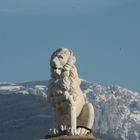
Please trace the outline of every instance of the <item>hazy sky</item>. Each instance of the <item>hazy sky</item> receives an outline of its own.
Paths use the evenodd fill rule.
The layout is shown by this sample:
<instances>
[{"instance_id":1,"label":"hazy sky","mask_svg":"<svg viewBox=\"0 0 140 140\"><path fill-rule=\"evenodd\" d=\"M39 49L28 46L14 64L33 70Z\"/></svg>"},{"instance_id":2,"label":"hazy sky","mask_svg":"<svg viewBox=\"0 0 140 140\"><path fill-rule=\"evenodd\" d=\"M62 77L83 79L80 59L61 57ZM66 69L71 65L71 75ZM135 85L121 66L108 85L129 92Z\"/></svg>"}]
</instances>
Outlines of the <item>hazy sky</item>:
<instances>
[{"instance_id":1,"label":"hazy sky","mask_svg":"<svg viewBox=\"0 0 140 140\"><path fill-rule=\"evenodd\" d=\"M49 65L50 57L53 51L61 47L67 47L73 50L74 53L77 58L77 66L80 77L89 81L100 83L104 85L119 85L133 90L140 91L140 0L0 0L0 82L22 82L36 80L45 80L50 78Z\"/></svg>"}]
</instances>

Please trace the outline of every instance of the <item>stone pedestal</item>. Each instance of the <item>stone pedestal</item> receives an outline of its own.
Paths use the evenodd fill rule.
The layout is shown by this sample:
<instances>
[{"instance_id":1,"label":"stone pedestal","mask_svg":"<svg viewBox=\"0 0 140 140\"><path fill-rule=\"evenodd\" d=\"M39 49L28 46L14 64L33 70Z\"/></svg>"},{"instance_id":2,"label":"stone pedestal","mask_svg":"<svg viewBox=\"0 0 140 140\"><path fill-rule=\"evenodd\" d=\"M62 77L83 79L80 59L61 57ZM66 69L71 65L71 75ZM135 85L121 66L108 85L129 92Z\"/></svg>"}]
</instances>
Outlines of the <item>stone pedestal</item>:
<instances>
[{"instance_id":1,"label":"stone pedestal","mask_svg":"<svg viewBox=\"0 0 140 140\"><path fill-rule=\"evenodd\" d=\"M55 137L44 139L40 139L43 140L101 140L93 136L57 136L59 137Z\"/></svg>"}]
</instances>

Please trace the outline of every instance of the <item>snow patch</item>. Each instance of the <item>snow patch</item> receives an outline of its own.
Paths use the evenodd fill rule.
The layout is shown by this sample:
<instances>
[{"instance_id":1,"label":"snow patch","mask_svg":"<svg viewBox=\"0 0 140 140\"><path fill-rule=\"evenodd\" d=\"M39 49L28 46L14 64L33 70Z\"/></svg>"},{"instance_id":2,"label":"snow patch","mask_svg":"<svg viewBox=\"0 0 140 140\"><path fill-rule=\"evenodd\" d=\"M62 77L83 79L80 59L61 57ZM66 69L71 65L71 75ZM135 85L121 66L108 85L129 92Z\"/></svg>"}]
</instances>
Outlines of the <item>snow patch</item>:
<instances>
[{"instance_id":1,"label":"snow patch","mask_svg":"<svg viewBox=\"0 0 140 140\"><path fill-rule=\"evenodd\" d=\"M13 91L19 90L24 87L22 86L10 85L6 86L0 86L0 90L4 90Z\"/></svg>"},{"instance_id":2,"label":"snow patch","mask_svg":"<svg viewBox=\"0 0 140 140\"><path fill-rule=\"evenodd\" d=\"M134 131L135 137L136 135L136 140L139 140L139 136L138 132Z\"/></svg>"},{"instance_id":3,"label":"snow patch","mask_svg":"<svg viewBox=\"0 0 140 140\"><path fill-rule=\"evenodd\" d=\"M133 119L137 124L140 124L140 112L139 111L135 111L133 114L130 115L130 118ZM135 113L135 114L134 114Z\"/></svg>"},{"instance_id":4,"label":"snow patch","mask_svg":"<svg viewBox=\"0 0 140 140\"><path fill-rule=\"evenodd\" d=\"M37 85L34 87L40 90L44 90L46 87L47 86L41 85Z\"/></svg>"},{"instance_id":5,"label":"snow patch","mask_svg":"<svg viewBox=\"0 0 140 140\"><path fill-rule=\"evenodd\" d=\"M0 82L0 85L16 85L16 83L3 82Z\"/></svg>"},{"instance_id":6,"label":"snow patch","mask_svg":"<svg viewBox=\"0 0 140 140\"><path fill-rule=\"evenodd\" d=\"M100 94L99 96L100 100L107 101L105 94Z\"/></svg>"},{"instance_id":7,"label":"snow patch","mask_svg":"<svg viewBox=\"0 0 140 140\"><path fill-rule=\"evenodd\" d=\"M29 92L25 90L21 90L17 93L20 93L24 95L25 95L29 94Z\"/></svg>"},{"instance_id":8,"label":"snow patch","mask_svg":"<svg viewBox=\"0 0 140 140\"><path fill-rule=\"evenodd\" d=\"M85 90L84 91L85 95L86 94L90 92L93 92L93 90L89 88Z\"/></svg>"}]
</instances>

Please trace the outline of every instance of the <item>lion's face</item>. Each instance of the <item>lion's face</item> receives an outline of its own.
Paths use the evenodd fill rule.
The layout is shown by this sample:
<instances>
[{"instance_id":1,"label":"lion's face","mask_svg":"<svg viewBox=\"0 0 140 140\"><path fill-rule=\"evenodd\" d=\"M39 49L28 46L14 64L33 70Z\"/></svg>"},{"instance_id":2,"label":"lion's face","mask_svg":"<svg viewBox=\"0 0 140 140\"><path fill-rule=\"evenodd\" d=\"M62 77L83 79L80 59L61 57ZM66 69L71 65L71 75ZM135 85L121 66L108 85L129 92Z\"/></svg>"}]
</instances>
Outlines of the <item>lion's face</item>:
<instances>
[{"instance_id":1,"label":"lion's face","mask_svg":"<svg viewBox=\"0 0 140 140\"><path fill-rule=\"evenodd\" d=\"M54 58L52 62L51 69L52 75L58 79L60 76L62 72L63 68L63 66L60 62L57 57L55 58Z\"/></svg>"},{"instance_id":2,"label":"lion's face","mask_svg":"<svg viewBox=\"0 0 140 140\"><path fill-rule=\"evenodd\" d=\"M63 70L63 68L67 62L68 59L70 54L69 55L67 51L67 54L65 51L65 53L62 51L56 53L58 54L54 56L51 61L51 70L53 77L56 77L54 78L59 79L61 74L62 74Z\"/></svg>"}]
</instances>

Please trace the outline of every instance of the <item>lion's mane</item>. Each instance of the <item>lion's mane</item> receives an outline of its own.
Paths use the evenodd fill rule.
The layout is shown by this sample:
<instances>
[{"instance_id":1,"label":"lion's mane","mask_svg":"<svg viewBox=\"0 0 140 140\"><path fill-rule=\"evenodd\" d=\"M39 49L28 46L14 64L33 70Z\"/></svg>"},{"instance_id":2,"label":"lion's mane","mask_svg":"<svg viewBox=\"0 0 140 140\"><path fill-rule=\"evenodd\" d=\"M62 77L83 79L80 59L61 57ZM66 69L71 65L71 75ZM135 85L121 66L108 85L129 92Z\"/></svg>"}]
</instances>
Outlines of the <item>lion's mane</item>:
<instances>
[{"instance_id":1,"label":"lion's mane","mask_svg":"<svg viewBox=\"0 0 140 140\"><path fill-rule=\"evenodd\" d=\"M76 61L76 59L73 55L72 51L71 51L68 49L64 48L62 49L63 48L59 49L52 54L50 63L52 75L51 73L51 79L49 80L48 93L48 101L53 107L58 108L56 107L60 108L64 105L66 108L66 103L68 103L67 99L67 95L65 94L72 95L74 100L76 101L79 96L80 91L81 93L80 86L80 80L78 76L77 70L75 65ZM60 62L60 63L64 63L62 62L64 58L61 57L65 56L66 62L63 66L62 72L60 76L60 78L55 78L52 71L52 63L54 59L55 58L57 57Z\"/></svg>"}]
</instances>

